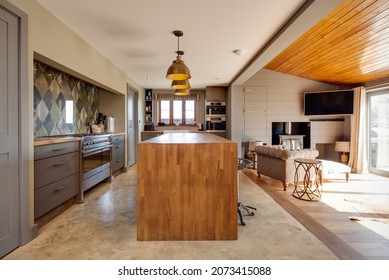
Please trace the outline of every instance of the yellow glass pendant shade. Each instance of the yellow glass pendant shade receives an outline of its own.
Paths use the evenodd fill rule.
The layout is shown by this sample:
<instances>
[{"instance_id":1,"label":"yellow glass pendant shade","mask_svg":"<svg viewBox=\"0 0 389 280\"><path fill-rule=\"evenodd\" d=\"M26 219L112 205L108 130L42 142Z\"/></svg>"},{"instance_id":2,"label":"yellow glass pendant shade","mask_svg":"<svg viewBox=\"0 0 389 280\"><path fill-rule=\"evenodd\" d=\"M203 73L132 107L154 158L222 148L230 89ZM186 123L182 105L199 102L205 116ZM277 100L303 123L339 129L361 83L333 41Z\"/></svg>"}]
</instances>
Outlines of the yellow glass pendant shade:
<instances>
[{"instance_id":1,"label":"yellow glass pendant shade","mask_svg":"<svg viewBox=\"0 0 389 280\"><path fill-rule=\"evenodd\" d=\"M191 78L190 72L188 68L184 63L184 61L179 58L175 59L172 64L168 69L167 71L166 78L167 78L171 80L176 80L178 81L187 80Z\"/></svg>"},{"instance_id":2,"label":"yellow glass pendant shade","mask_svg":"<svg viewBox=\"0 0 389 280\"><path fill-rule=\"evenodd\" d=\"M190 95L189 89L176 89L174 93L176 95L181 96L185 96Z\"/></svg>"},{"instance_id":3,"label":"yellow glass pendant shade","mask_svg":"<svg viewBox=\"0 0 389 280\"><path fill-rule=\"evenodd\" d=\"M173 80L171 86L172 88L177 89L189 89L190 87L190 85L189 80Z\"/></svg>"}]
</instances>

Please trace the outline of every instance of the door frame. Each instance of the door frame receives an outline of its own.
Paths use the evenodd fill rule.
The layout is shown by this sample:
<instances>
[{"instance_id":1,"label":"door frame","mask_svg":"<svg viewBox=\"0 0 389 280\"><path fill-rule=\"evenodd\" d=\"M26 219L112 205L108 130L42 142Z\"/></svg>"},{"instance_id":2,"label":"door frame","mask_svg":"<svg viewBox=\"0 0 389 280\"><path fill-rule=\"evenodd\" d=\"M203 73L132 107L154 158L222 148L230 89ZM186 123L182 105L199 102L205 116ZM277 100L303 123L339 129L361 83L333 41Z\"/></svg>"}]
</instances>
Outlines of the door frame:
<instances>
[{"instance_id":1,"label":"door frame","mask_svg":"<svg viewBox=\"0 0 389 280\"><path fill-rule=\"evenodd\" d=\"M133 106L134 118L133 122L134 128L134 136L135 134L134 145L135 156L134 160L136 165L137 159L137 145L139 141L139 117L138 112L139 112L138 108L139 98L139 91L130 85L128 83L127 88L127 114L126 118L127 128L127 159L126 166L129 167L130 155L130 148L129 148L132 142L130 140L130 136L128 128L128 124L129 114L130 111L128 107L129 99L129 95L132 94L134 95L134 102Z\"/></svg>"}]
</instances>

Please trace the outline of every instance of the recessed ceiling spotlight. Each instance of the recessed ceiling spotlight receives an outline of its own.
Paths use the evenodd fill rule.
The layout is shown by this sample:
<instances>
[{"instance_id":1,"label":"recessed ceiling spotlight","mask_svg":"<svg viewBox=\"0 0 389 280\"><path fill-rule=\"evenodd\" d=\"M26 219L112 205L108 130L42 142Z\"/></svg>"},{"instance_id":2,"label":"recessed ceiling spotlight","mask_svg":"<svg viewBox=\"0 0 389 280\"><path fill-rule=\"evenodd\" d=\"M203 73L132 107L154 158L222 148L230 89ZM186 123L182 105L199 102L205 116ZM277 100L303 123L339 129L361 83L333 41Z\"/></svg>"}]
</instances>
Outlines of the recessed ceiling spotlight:
<instances>
[{"instance_id":1,"label":"recessed ceiling spotlight","mask_svg":"<svg viewBox=\"0 0 389 280\"><path fill-rule=\"evenodd\" d=\"M147 80L151 80L151 77L146 77Z\"/></svg>"},{"instance_id":2,"label":"recessed ceiling spotlight","mask_svg":"<svg viewBox=\"0 0 389 280\"><path fill-rule=\"evenodd\" d=\"M243 49L237 49L233 50L233 52L234 54L239 56L240 55L244 54L245 52L245 50Z\"/></svg>"},{"instance_id":3,"label":"recessed ceiling spotlight","mask_svg":"<svg viewBox=\"0 0 389 280\"><path fill-rule=\"evenodd\" d=\"M215 80L220 80L222 78L218 77L215 77Z\"/></svg>"}]
</instances>

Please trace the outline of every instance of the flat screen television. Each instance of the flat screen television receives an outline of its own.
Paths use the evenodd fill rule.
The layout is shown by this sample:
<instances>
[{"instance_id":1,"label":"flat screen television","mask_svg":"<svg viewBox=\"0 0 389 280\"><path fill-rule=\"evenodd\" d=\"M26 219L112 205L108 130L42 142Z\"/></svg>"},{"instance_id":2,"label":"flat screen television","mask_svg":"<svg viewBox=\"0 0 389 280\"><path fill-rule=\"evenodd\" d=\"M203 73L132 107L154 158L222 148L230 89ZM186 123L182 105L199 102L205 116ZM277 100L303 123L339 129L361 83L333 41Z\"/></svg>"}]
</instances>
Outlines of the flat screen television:
<instances>
[{"instance_id":1,"label":"flat screen television","mask_svg":"<svg viewBox=\"0 0 389 280\"><path fill-rule=\"evenodd\" d=\"M313 115L342 115L353 114L354 90L338 90L332 91L310 92L304 92L304 113L306 116Z\"/></svg>"}]
</instances>

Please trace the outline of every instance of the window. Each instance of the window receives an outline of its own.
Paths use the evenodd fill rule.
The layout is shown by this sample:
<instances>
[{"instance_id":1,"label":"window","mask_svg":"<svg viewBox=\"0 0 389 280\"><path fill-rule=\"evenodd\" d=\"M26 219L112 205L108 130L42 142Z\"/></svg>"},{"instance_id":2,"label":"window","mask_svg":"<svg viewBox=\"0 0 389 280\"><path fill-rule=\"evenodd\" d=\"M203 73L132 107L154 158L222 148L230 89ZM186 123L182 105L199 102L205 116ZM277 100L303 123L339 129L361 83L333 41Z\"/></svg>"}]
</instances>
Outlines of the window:
<instances>
[{"instance_id":1,"label":"window","mask_svg":"<svg viewBox=\"0 0 389 280\"><path fill-rule=\"evenodd\" d=\"M65 103L65 122L69 124L72 124L73 122L73 100L66 100Z\"/></svg>"},{"instance_id":2,"label":"window","mask_svg":"<svg viewBox=\"0 0 389 280\"><path fill-rule=\"evenodd\" d=\"M370 127L369 136L369 165L370 171L383 175L389 175L389 93L385 92L369 95L369 129Z\"/></svg>"},{"instance_id":3,"label":"window","mask_svg":"<svg viewBox=\"0 0 389 280\"><path fill-rule=\"evenodd\" d=\"M195 100L160 100L159 103L160 113L159 118L160 122L164 122L167 125L174 125L177 121L181 125L191 125L195 124L196 120L196 104Z\"/></svg>"}]
</instances>

